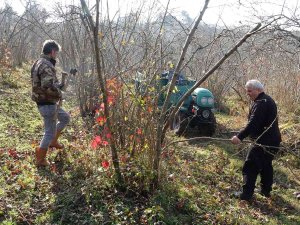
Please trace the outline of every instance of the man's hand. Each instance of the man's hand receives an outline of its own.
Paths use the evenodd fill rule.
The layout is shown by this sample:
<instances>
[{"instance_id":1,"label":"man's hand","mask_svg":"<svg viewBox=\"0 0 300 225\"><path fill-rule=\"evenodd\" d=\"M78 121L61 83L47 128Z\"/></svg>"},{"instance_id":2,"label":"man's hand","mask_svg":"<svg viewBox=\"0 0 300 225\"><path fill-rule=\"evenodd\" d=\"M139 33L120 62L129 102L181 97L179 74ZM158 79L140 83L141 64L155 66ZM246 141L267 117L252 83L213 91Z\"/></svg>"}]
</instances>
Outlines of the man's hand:
<instances>
[{"instance_id":1,"label":"man's hand","mask_svg":"<svg viewBox=\"0 0 300 225\"><path fill-rule=\"evenodd\" d=\"M241 141L237 136L233 136L231 139L231 142L236 145L241 143Z\"/></svg>"}]
</instances>

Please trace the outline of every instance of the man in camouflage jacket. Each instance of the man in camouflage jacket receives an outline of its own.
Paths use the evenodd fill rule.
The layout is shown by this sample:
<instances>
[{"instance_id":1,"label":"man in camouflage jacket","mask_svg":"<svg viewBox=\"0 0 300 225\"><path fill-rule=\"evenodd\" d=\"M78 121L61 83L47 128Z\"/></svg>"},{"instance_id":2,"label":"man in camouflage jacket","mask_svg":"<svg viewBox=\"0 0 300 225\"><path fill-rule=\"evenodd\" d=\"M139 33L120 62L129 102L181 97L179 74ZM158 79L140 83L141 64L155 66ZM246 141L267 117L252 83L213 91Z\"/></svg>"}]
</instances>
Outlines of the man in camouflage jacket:
<instances>
[{"instance_id":1,"label":"man in camouflage jacket","mask_svg":"<svg viewBox=\"0 0 300 225\"><path fill-rule=\"evenodd\" d=\"M32 92L32 100L36 102L38 109L40 113L43 118L45 131L39 147L36 150L36 160L38 166L47 166L48 164L46 157L47 151L49 147L52 147L60 149L64 146L58 143L58 138L65 127L69 122L70 118L69 114L59 107L58 108L58 103L61 99L62 95L61 90L64 85L59 83L56 75L56 71L55 67L57 55L60 49L59 44L52 40L47 40L43 45L42 54L40 58L34 63L31 70Z\"/></svg>"}]
</instances>

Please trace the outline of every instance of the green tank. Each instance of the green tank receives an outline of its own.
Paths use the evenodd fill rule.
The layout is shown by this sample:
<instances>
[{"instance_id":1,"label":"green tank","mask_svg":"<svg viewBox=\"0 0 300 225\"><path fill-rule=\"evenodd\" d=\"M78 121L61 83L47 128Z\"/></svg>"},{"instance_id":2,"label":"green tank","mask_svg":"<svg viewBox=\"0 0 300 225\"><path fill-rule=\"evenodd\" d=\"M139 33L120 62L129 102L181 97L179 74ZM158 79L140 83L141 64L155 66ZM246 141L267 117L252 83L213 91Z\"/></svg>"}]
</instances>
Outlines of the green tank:
<instances>
[{"instance_id":1,"label":"green tank","mask_svg":"<svg viewBox=\"0 0 300 225\"><path fill-rule=\"evenodd\" d=\"M193 128L197 127L200 133L205 136L211 136L215 133L216 125L216 120L214 114L212 110L214 107L214 97L212 93L207 89L203 88L196 88L188 98L184 102L180 108L179 113L175 117L170 126L172 130L174 130L177 135L181 135L185 133L189 127ZM176 85L171 95L170 103L168 107L175 106L181 98L196 82L195 80L186 79L181 73L176 81ZM169 83L172 78L174 71L167 71L163 73L158 81L156 88L160 91L164 89ZM166 92L167 91L163 91L160 95L158 101L158 107L161 108L165 100ZM135 79L135 84L139 92L143 93L143 87L141 79Z\"/></svg>"},{"instance_id":2,"label":"green tank","mask_svg":"<svg viewBox=\"0 0 300 225\"><path fill-rule=\"evenodd\" d=\"M212 93L207 89L203 88L197 88L193 91L192 96L192 97L196 105L198 105L200 107L204 107L213 108L214 106L214 97Z\"/></svg>"},{"instance_id":3,"label":"green tank","mask_svg":"<svg viewBox=\"0 0 300 225\"><path fill-rule=\"evenodd\" d=\"M180 108L179 113L175 117L170 125L171 129L173 129L177 135L181 135L185 133L190 128L198 128L200 134L204 136L211 136L215 133L216 127L216 120L213 112L214 104L214 97L212 93L207 89L203 88L196 88L189 97L185 100L183 104ZM181 98L197 81L186 79L181 73L176 81L176 85L172 93L169 107L176 105ZM160 81L160 88L162 88L168 84L171 79L173 75L173 71L167 71L162 74ZM162 94L160 99L159 106L163 106L162 105L165 99L165 94L166 93Z\"/></svg>"}]
</instances>

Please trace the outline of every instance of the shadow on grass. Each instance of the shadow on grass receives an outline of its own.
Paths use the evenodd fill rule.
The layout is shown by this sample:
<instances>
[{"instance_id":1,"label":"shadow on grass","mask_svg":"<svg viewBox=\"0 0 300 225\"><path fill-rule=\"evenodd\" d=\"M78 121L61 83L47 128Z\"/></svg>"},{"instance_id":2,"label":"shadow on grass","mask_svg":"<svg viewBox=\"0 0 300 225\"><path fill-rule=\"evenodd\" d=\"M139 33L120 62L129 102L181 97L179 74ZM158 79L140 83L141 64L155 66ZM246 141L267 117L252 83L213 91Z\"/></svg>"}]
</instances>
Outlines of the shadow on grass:
<instances>
[{"instance_id":1,"label":"shadow on grass","mask_svg":"<svg viewBox=\"0 0 300 225\"><path fill-rule=\"evenodd\" d=\"M104 179L100 176L86 175L86 168L81 168L74 162L68 159L70 153L58 152L54 158L55 164L55 171L39 171L40 175L51 181L50 191L55 195L55 200L50 209L51 213L50 224L151 224L163 222L167 224L204 224L203 221L209 220L203 216L212 216L213 213L218 214L218 203L212 203L214 208L210 208L202 204L205 200L205 195L199 192L190 197L185 193L183 195L181 187L187 184L178 185L175 183L167 183L161 189L154 192L145 197L133 192L124 193L116 191L112 182ZM274 215L279 220L291 224L292 219L289 219L289 215L294 214L297 210L280 196L275 195L273 205L269 205L266 201L257 201L250 206L266 215ZM201 170L199 175L201 179L197 180L198 184L189 184L195 186L206 185L206 187L215 187L218 182L213 179L214 171L204 174L205 170ZM231 154L236 153L234 147L229 143L225 143L211 142L216 146ZM285 173L279 174L276 172L275 177L280 177L281 182L288 182L288 178ZM190 144L196 147L203 147L207 146L207 142L195 142ZM236 159L243 160L242 156L236 155ZM284 207L286 215L280 215ZM213 217L210 224L212 224L217 217ZM212 178L210 182L206 180ZM222 208L227 207L223 205Z\"/></svg>"},{"instance_id":2,"label":"shadow on grass","mask_svg":"<svg viewBox=\"0 0 300 225\"><path fill-rule=\"evenodd\" d=\"M286 200L280 195L274 194L271 202L258 199L251 205L252 208L261 212L266 216L270 217L274 216L279 221L284 224L299 224L299 217L298 220L293 217L294 215L299 216L299 213L295 207ZM250 145L246 145L238 147L233 145L229 142L217 141L206 139L208 140L193 140L186 142L191 146L202 148L206 148L209 146L214 146L218 149L222 149L225 153L226 152L229 158L236 160L242 163L245 160L247 153L251 147ZM285 190L289 188L295 189L299 189L299 185L293 180L289 179L288 174L280 169L275 163L281 155L279 155L273 160L274 170L274 184L281 190ZM198 133L190 129L184 135L185 138L190 138L199 137ZM217 134L219 138L229 139L231 136L226 134L226 135ZM259 187L260 178L259 175L257 181ZM242 177L242 175L240 168L240 173Z\"/></svg>"},{"instance_id":3,"label":"shadow on grass","mask_svg":"<svg viewBox=\"0 0 300 225\"><path fill-rule=\"evenodd\" d=\"M273 217L280 221L280 224L299 224L299 217L297 222L293 216L293 215L297 216L299 215L299 211L292 205L281 196L277 194L273 194L271 198L269 199L262 200L258 200L258 199L249 204L249 207L255 210L257 210L264 215L265 215L272 218Z\"/></svg>"},{"instance_id":4,"label":"shadow on grass","mask_svg":"<svg viewBox=\"0 0 300 225\"><path fill-rule=\"evenodd\" d=\"M84 188L85 177L84 170L80 171L77 170L72 163L68 162L68 156L67 152L63 150L64 151L59 151L49 154L54 155L53 162L50 168L42 168L38 169L38 174L45 179L47 179L51 185L49 185L49 191L55 196L55 200L48 209L48 213L50 216L50 224L99 224L88 212L90 207L87 201L82 188Z\"/></svg>"},{"instance_id":5,"label":"shadow on grass","mask_svg":"<svg viewBox=\"0 0 300 225\"><path fill-rule=\"evenodd\" d=\"M162 224L163 220L167 224L178 224L179 220L181 224L191 224L196 215L192 207L192 203L186 198L181 198L179 189L176 184L168 185L162 187L154 192L147 195L142 195L133 191L120 192L115 189L111 179L110 181L103 179L101 182L102 177L92 176L87 177L84 168L80 171L78 167L69 162L65 155L59 151L55 157L55 170L40 169L38 172L40 176L50 181L49 191L53 193L55 197L54 202L47 210L51 215L47 222L51 224L129 224ZM45 196L41 196L41 201L45 201Z\"/></svg>"},{"instance_id":6,"label":"shadow on grass","mask_svg":"<svg viewBox=\"0 0 300 225\"><path fill-rule=\"evenodd\" d=\"M200 136L198 132L194 129L189 128L185 133L183 136L184 138L189 139L200 137L202 137L205 139L201 140L191 140L187 141L188 145L195 147L204 148L208 146L209 145L213 145L224 150L228 155L231 159L232 158L239 160L244 160L250 147L249 145L245 144L246 145L237 146L233 145L229 140L231 138L230 134L223 134L217 133L213 138L227 139L226 141L224 140L214 140L210 139L210 137L205 138L204 136Z\"/></svg>"}]
</instances>

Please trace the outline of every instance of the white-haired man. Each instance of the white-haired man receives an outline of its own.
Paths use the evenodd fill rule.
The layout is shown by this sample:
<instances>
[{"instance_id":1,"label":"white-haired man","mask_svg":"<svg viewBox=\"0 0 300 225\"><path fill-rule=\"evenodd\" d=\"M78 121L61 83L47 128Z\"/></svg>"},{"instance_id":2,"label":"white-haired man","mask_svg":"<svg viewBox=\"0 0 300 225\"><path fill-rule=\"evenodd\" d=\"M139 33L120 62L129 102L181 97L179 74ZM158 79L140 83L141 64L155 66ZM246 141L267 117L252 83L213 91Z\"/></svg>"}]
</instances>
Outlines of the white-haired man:
<instances>
[{"instance_id":1,"label":"white-haired man","mask_svg":"<svg viewBox=\"0 0 300 225\"><path fill-rule=\"evenodd\" d=\"M274 155L278 150L281 140L281 136L278 125L278 121L277 108L276 104L272 98L264 93L264 86L257 80L250 80L245 84L247 94L253 102L248 115L248 122L245 128L240 131L236 136L233 136L231 140L233 144L239 144L244 138L248 137L259 145L254 144L249 151L242 170L244 183L242 192L239 197L242 200L250 201L253 195L258 174L261 176L261 194L266 197L270 197L270 193L272 189L273 179L273 171L272 162ZM269 146L267 147L261 147L263 146Z\"/></svg>"}]
</instances>

